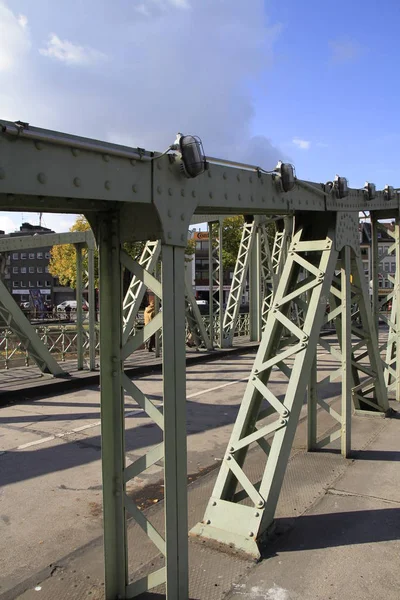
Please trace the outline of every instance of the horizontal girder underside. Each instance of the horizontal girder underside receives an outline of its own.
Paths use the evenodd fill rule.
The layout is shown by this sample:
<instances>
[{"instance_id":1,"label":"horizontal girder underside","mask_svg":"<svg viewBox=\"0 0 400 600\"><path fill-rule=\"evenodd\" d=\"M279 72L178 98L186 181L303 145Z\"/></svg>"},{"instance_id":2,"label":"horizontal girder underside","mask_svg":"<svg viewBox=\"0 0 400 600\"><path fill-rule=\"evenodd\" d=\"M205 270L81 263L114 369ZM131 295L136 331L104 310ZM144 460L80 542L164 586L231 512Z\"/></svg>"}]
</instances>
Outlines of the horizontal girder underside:
<instances>
[{"instance_id":1,"label":"horizontal girder underside","mask_svg":"<svg viewBox=\"0 0 400 600\"><path fill-rule=\"evenodd\" d=\"M30 127L17 134L15 124L0 120L0 203L4 210L16 210L78 213L108 211L120 203L135 209L164 205L185 221L195 215L258 214L289 214L300 211L334 211L354 212L374 210L388 218L395 217L399 211L399 197L397 193L391 201L383 192L377 192L374 200L369 200L364 190L350 189L346 198L340 198L334 193L325 191L325 185L297 180L293 189L285 193L277 183L275 175L250 166L246 167L210 162L205 173L194 179L188 179L182 173L180 161L170 155L160 156L144 151ZM180 212L183 207L185 211L184 219Z\"/></svg>"}]
</instances>

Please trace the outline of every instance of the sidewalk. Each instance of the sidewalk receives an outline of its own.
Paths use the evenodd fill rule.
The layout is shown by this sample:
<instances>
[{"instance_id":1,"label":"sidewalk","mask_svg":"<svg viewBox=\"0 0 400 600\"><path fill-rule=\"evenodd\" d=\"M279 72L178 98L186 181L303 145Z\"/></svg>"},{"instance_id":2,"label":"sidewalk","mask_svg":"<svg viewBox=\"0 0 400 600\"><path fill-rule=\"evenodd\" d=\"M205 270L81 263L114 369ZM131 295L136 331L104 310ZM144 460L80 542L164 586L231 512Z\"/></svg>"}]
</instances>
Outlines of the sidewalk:
<instances>
[{"instance_id":1,"label":"sidewalk","mask_svg":"<svg viewBox=\"0 0 400 600\"><path fill-rule=\"evenodd\" d=\"M194 538L189 541L190 565L190 600L337 600L345 598L369 600L399 600L400 513L399 460L400 419L384 419L376 417L353 417L353 437L354 459L342 459L335 442L328 450L311 453L304 452L307 425L303 408L277 511L277 534L266 549L265 559L257 564L232 552L228 553L209 547ZM104 600L102 539L98 539L68 556L51 564L48 568L1 596L0 600L54 600L85 599ZM135 523L130 520L128 530L130 572L134 580L163 565L163 559ZM189 528L201 520L218 471L214 470L188 486L189 514ZM163 501L146 510L146 515L163 534ZM254 482L260 473L262 451L255 449L249 455L249 476ZM332 418L324 411L318 411L318 436L322 437L332 430ZM152 600L165 598L161 588L140 597ZM339 401L335 400L331 406L338 408Z\"/></svg>"},{"instance_id":2,"label":"sidewalk","mask_svg":"<svg viewBox=\"0 0 400 600\"><path fill-rule=\"evenodd\" d=\"M58 378L48 375L43 375L37 366L18 367L7 370L0 370L0 407L13 402L28 400L49 394L53 395L82 388L88 386L99 386L100 378L99 368L95 371L77 370L76 360L69 360L59 364L65 371L65 377ZM191 349L187 348L186 355L186 365L217 360L226 356L255 351L260 343L250 342L248 337L235 338L235 347L223 349L216 349L212 351ZM154 353L143 350L138 350L131 355L125 363L125 371L128 376L139 376L162 371L162 358L156 358Z\"/></svg>"}]
</instances>

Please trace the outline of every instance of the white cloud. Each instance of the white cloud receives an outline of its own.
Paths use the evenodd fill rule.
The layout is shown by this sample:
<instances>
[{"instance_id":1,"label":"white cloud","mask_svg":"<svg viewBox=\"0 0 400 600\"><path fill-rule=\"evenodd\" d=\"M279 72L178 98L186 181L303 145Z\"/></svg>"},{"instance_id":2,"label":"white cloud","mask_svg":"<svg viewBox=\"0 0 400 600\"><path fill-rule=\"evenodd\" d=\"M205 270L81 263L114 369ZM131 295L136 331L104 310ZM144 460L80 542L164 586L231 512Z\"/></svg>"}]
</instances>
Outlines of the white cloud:
<instances>
[{"instance_id":1,"label":"white cloud","mask_svg":"<svg viewBox=\"0 0 400 600\"><path fill-rule=\"evenodd\" d=\"M26 16L21 14L21 15L18 16L17 20L20 26L24 29L27 27L28 21L27 17Z\"/></svg>"},{"instance_id":2,"label":"white cloud","mask_svg":"<svg viewBox=\"0 0 400 600\"><path fill-rule=\"evenodd\" d=\"M292 143L300 149L304 150L308 150L310 148L311 142L309 141L303 140L298 138L294 138L292 141Z\"/></svg>"},{"instance_id":3,"label":"white cloud","mask_svg":"<svg viewBox=\"0 0 400 600\"><path fill-rule=\"evenodd\" d=\"M39 49L40 54L52 58L59 60L69 65L91 65L103 60L106 58L105 54L89 47L84 47L73 43L67 40L61 40L56 34L52 33L49 37L46 48Z\"/></svg>"},{"instance_id":4,"label":"white cloud","mask_svg":"<svg viewBox=\"0 0 400 600\"><path fill-rule=\"evenodd\" d=\"M327 143L319 142L315 144L317 145L316 146L320 148L327 148L330 146Z\"/></svg>"},{"instance_id":5,"label":"white cloud","mask_svg":"<svg viewBox=\"0 0 400 600\"><path fill-rule=\"evenodd\" d=\"M0 230L5 231L5 233L8 233L13 232L18 228L16 220L14 220L10 217L4 214L5 213L0 213Z\"/></svg>"},{"instance_id":6,"label":"white cloud","mask_svg":"<svg viewBox=\"0 0 400 600\"><path fill-rule=\"evenodd\" d=\"M157 10L166 11L169 9L174 8L185 10L190 9L190 5L189 0L147 0L144 2L142 1L135 5L134 10L139 13L145 16L151 16L152 12Z\"/></svg>"},{"instance_id":7,"label":"white cloud","mask_svg":"<svg viewBox=\"0 0 400 600\"><path fill-rule=\"evenodd\" d=\"M339 40L335 40L328 42L332 52L332 61L335 63L343 63L352 62L360 57L363 51L363 49L358 42L350 40L343 39Z\"/></svg>"},{"instance_id":8,"label":"white cloud","mask_svg":"<svg viewBox=\"0 0 400 600\"><path fill-rule=\"evenodd\" d=\"M0 72L10 71L16 68L20 60L29 52L30 46L30 39L27 25L28 21L26 16L21 15L17 16L8 8L4 2L0 1Z\"/></svg>"},{"instance_id":9,"label":"white cloud","mask_svg":"<svg viewBox=\"0 0 400 600\"><path fill-rule=\"evenodd\" d=\"M52 29L31 32L40 39L50 31L55 31L41 53L32 52L22 70L7 72L7 84L0 87L0 118L26 121L34 126L156 150L163 150L174 141L177 131L201 136L207 154L256 164L266 169L274 168L278 160L288 158L268 138L254 131L255 111L252 94L253 84L263 79L274 59L275 43L281 31L280 23L271 23L266 17L264 0L252 0L252 10L241 0L140 0L135 4L126 2L124 10L115 10L115 5L104 0L86 0L78 5L73 15L66 5L40 0L35 0L35 6L26 11L31 29L34 14L46 14L46 21ZM59 63L74 65L85 64L101 59L94 47L113 57L106 69L59 69ZM151 12L151 18L138 14L137 9L141 6ZM84 40L85 46L79 46L70 40Z\"/></svg>"}]
</instances>

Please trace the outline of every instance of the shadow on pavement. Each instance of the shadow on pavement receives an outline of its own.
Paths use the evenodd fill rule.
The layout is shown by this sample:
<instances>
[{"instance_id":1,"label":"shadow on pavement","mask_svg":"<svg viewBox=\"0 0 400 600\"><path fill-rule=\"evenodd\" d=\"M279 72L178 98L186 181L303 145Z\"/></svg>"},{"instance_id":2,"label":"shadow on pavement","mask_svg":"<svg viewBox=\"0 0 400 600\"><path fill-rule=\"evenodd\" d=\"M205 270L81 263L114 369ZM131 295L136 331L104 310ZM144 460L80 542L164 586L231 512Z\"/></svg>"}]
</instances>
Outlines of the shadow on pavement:
<instances>
[{"instance_id":1,"label":"shadow on pavement","mask_svg":"<svg viewBox=\"0 0 400 600\"><path fill-rule=\"evenodd\" d=\"M264 559L287 552L295 552L329 548L352 545L367 544L380 542L395 541L400 539L400 508L390 508L386 509L367 510L300 516L294 519L276 519L276 531L273 542L265 545L263 552Z\"/></svg>"}]
</instances>

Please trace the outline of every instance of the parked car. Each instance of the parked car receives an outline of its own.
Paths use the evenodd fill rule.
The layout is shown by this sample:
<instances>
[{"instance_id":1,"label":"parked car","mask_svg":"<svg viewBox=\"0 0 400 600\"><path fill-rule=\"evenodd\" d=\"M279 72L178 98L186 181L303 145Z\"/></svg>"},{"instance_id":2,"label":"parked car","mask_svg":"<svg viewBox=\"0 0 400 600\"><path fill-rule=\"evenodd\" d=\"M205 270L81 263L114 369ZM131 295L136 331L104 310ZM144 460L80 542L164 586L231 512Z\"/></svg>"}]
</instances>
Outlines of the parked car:
<instances>
[{"instance_id":1,"label":"parked car","mask_svg":"<svg viewBox=\"0 0 400 600\"><path fill-rule=\"evenodd\" d=\"M75 300L67 300L56 306L57 307L57 311L60 312L65 312L66 307L69 306L71 310L71 312L73 312L77 310L77 301ZM84 300L82 302L82 308L84 311L88 311L89 307L88 303Z\"/></svg>"},{"instance_id":2,"label":"parked car","mask_svg":"<svg viewBox=\"0 0 400 600\"><path fill-rule=\"evenodd\" d=\"M197 299L196 301L197 305L202 306L208 306L208 304L209 304L207 300L201 299Z\"/></svg>"},{"instance_id":3,"label":"parked car","mask_svg":"<svg viewBox=\"0 0 400 600\"><path fill-rule=\"evenodd\" d=\"M28 308L29 310L31 306L30 301L24 301L26 302L22 302L20 306L21 308L27 310Z\"/></svg>"},{"instance_id":4,"label":"parked car","mask_svg":"<svg viewBox=\"0 0 400 600\"><path fill-rule=\"evenodd\" d=\"M75 300L67 300L57 305L57 311L60 312L65 312L66 307L69 306L71 310L72 311L76 311L77 307L77 301Z\"/></svg>"}]
</instances>

